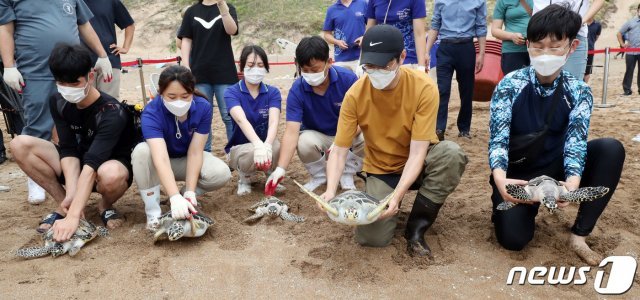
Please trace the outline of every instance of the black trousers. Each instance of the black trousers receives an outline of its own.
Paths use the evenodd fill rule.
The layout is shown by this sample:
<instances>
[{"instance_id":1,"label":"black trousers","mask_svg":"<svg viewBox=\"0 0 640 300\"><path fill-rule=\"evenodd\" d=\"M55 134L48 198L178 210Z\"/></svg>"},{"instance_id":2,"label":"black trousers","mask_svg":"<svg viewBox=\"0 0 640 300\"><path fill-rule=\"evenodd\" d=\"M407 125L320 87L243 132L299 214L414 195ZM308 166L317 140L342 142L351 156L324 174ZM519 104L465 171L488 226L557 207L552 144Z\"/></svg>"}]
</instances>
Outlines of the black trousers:
<instances>
[{"instance_id":1,"label":"black trousers","mask_svg":"<svg viewBox=\"0 0 640 300\"><path fill-rule=\"evenodd\" d=\"M588 236L592 231L597 221L614 193L620 179L625 157L625 151L623 146L619 141L609 138L602 138L588 142L587 149L586 165L582 175L580 186L604 186L610 189L609 193L598 199L580 204L577 216L571 231L578 236ZM492 176L489 181L493 189L492 199L492 218L497 239L500 245L509 250L520 251L533 239L535 228L535 220L540 204L528 205L517 205L507 211L500 211L496 209L497 205L504 202L494 182ZM539 169L512 171L507 170L507 178L528 180L545 174L557 180L565 180L563 164L563 159L559 159L546 167Z\"/></svg>"},{"instance_id":2,"label":"black trousers","mask_svg":"<svg viewBox=\"0 0 640 300\"><path fill-rule=\"evenodd\" d=\"M526 67L530 65L530 58L528 52L515 52L511 53L501 53L501 67L503 74L507 74L519 69Z\"/></svg>"},{"instance_id":3,"label":"black trousers","mask_svg":"<svg viewBox=\"0 0 640 300\"><path fill-rule=\"evenodd\" d=\"M631 87L633 79L634 71L637 64L639 69L638 71L637 80L637 86L640 93L640 55L633 55L627 54L625 58L626 68L623 80L623 89L625 93L631 92Z\"/></svg>"},{"instance_id":4,"label":"black trousers","mask_svg":"<svg viewBox=\"0 0 640 300\"><path fill-rule=\"evenodd\" d=\"M470 38L468 42L460 43L449 43L443 40L439 46L436 54L437 58L437 82L440 98L436 129L445 131L446 127L448 114L448 107L451 91L451 84L454 71L456 72L456 79L458 83L458 88L461 100L461 105L457 120L457 125L460 132L469 132L471 127L473 93L475 77L475 68L476 58L475 49L473 41Z\"/></svg>"}]
</instances>

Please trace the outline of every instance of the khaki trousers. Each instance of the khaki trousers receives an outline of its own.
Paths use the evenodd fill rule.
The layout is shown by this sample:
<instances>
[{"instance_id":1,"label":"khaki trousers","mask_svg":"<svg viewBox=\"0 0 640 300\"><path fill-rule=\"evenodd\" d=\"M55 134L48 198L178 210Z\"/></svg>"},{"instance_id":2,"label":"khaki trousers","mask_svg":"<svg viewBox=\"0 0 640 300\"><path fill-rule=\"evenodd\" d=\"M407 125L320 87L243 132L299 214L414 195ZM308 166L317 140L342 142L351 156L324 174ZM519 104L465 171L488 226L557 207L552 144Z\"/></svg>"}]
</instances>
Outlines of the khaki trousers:
<instances>
[{"instance_id":1,"label":"khaki trousers","mask_svg":"<svg viewBox=\"0 0 640 300\"><path fill-rule=\"evenodd\" d=\"M252 173L256 171L254 160L254 148L252 143L245 143L247 144L237 145L232 147L229 152L229 166L234 169L238 170L246 174ZM280 144L276 139L272 146L272 165L271 170L276 168L279 156Z\"/></svg>"},{"instance_id":2,"label":"khaki trousers","mask_svg":"<svg viewBox=\"0 0 640 300\"><path fill-rule=\"evenodd\" d=\"M304 164L306 164L318 161L322 157L322 153L327 151L332 144L335 138L334 136L329 136L313 130L303 130L299 137L297 148L297 152L300 159ZM353 141L352 146L352 152L360 157L364 157L364 138L361 132Z\"/></svg>"}]
</instances>

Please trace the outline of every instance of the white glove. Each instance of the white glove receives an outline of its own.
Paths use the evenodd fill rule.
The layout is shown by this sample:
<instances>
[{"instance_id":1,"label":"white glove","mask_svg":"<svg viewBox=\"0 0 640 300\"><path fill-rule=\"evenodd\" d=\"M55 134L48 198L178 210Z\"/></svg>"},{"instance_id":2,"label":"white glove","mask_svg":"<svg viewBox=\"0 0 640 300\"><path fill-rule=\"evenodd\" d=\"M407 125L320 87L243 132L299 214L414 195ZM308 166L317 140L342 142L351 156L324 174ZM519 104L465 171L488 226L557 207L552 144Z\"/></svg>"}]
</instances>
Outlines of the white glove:
<instances>
[{"instance_id":1,"label":"white glove","mask_svg":"<svg viewBox=\"0 0 640 300\"><path fill-rule=\"evenodd\" d=\"M265 194L268 195L273 195L275 192L278 185L284 178L286 172L283 168L279 167L277 167L271 174L268 178L267 181L265 185Z\"/></svg>"},{"instance_id":2,"label":"white glove","mask_svg":"<svg viewBox=\"0 0 640 300\"><path fill-rule=\"evenodd\" d=\"M172 196L171 195L170 199L172 218L177 219L187 219L191 217L191 212L197 212L191 203L187 200L180 194L176 194Z\"/></svg>"},{"instance_id":3,"label":"white glove","mask_svg":"<svg viewBox=\"0 0 640 300\"><path fill-rule=\"evenodd\" d=\"M258 142L253 143L254 149L254 163L257 169L261 170L265 170L265 167L270 163L270 159L268 157L268 153L267 148L263 142L262 141L258 141Z\"/></svg>"},{"instance_id":4,"label":"white glove","mask_svg":"<svg viewBox=\"0 0 640 300\"><path fill-rule=\"evenodd\" d=\"M217 5L219 9L220 13L221 16L225 16L229 14L229 8L225 0L218 0Z\"/></svg>"},{"instance_id":5,"label":"white glove","mask_svg":"<svg viewBox=\"0 0 640 300\"><path fill-rule=\"evenodd\" d=\"M94 67L98 72L102 73L105 78L106 78L106 82L111 82L112 78L112 73L113 73L111 64L108 58L109 57L100 57L102 58L98 58L96 63Z\"/></svg>"},{"instance_id":6,"label":"white glove","mask_svg":"<svg viewBox=\"0 0 640 300\"><path fill-rule=\"evenodd\" d=\"M273 159L273 155L272 144L265 142L264 144L266 148L267 152L267 157L269 164L269 168L271 164Z\"/></svg>"},{"instance_id":7,"label":"white glove","mask_svg":"<svg viewBox=\"0 0 640 300\"><path fill-rule=\"evenodd\" d=\"M195 207L199 206L196 198L196 193L192 191L185 191L183 195L184 198L188 201Z\"/></svg>"},{"instance_id":8,"label":"white glove","mask_svg":"<svg viewBox=\"0 0 640 300\"><path fill-rule=\"evenodd\" d=\"M22 75L18 70L17 67L11 67L9 68L4 68L4 73L3 77L5 82L13 89L17 91L22 91L22 87L24 87L25 86L24 81Z\"/></svg>"}]
</instances>

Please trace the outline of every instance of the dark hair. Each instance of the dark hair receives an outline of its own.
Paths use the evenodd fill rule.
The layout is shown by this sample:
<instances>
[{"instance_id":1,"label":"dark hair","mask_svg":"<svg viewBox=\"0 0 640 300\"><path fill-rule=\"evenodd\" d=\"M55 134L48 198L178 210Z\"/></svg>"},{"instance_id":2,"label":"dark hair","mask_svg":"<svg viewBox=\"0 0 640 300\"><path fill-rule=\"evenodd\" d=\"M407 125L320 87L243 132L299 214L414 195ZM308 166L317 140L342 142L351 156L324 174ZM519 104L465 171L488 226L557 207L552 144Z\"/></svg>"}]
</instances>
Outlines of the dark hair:
<instances>
[{"instance_id":1,"label":"dark hair","mask_svg":"<svg viewBox=\"0 0 640 300\"><path fill-rule=\"evenodd\" d=\"M527 27L527 40L531 42L537 42L549 37L555 38L557 40L561 40L567 38L571 40L575 39L582 25L582 17L577 13L571 10L567 4L562 5L552 4L541 10L532 16Z\"/></svg>"},{"instance_id":2,"label":"dark hair","mask_svg":"<svg viewBox=\"0 0 640 300\"><path fill-rule=\"evenodd\" d=\"M304 66L309 66L313 59L321 61L328 61L329 57L329 46L325 40L318 36L312 36L310 37L306 37L301 40L296 48L295 53L295 60L297 64L299 69Z\"/></svg>"},{"instance_id":3,"label":"dark hair","mask_svg":"<svg viewBox=\"0 0 640 300\"><path fill-rule=\"evenodd\" d=\"M176 81L181 84L181 85L188 93L197 95L206 99L207 97L202 93L195 88L196 80L195 82L195 77L188 68L178 65L174 65L169 67L162 71L159 77L158 82L158 94L162 94L171 82Z\"/></svg>"},{"instance_id":4,"label":"dark hair","mask_svg":"<svg viewBox=\"0 0 640 300\"><path fill-rule=\"evenodd\" d=\"M84 45L73 45L62 43L57 43L51 53L48 61L49 67L53 76L56 81L66 83L77 83L79 77L85 77L92 70L92 61L90 52Z\"/></svg>"},{"instance_id":5,"label":"dark hair","mask_svg":"<svg viewBox=\"0 0 640 300\"><path fill-rule=\"evenodd\" d=\"M243 71L246 65L248 57L252 53L259 57L263 62L264 63L264 67L269 73L269 66L268 57L265 51L260 46L254 45L248 45L243 48L243 49L240 56L240 70ZM255 63L255 59L253 62Z\"/></svg>"}]
</instances>

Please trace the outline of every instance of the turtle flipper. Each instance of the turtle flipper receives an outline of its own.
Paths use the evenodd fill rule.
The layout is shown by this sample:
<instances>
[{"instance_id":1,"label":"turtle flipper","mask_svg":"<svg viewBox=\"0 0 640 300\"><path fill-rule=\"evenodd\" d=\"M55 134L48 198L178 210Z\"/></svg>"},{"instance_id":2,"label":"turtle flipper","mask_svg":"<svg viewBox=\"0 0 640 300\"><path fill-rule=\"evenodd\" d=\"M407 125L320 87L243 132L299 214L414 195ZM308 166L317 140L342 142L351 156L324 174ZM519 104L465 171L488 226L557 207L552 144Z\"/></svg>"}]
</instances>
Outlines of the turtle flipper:
<instances>
[{"instance_id":1,"label":"turtle flipper","mask_svg":"<svg viewBox=\"0 0 640 300\"><path fill-rule=\"evenodd\" d=\"M284 212L281 212L280 216L283 220L297 222L302 222L306 219L304 217L295 215L287 212L282 211Z\"/></svg>"},{"instance_id":2,"label":"turtle flipper","mask_svg":"<svg viewBox=\"0 0 640 300\"><path fill-rule=\"evenodd\" d=\"M560 201L574 202L578 203L586 201L591 201L601 197L605 195L609 192L609 188L601 186L597 187L586 187L580 188L571 192L562 193L559 198Z\"/></svg>"},{"instance_id":3,"label":"turtle flipper","mask_svg":"<svg viewBox=\"0 0 640 300\"><path fill-rule=\"evenodd\" d=\"M503 211L508 210L512 208L518 204L516 203L507 201L503 201L503 202L499 204L496 208L498 210L499 210Z\"/></svg>"},{"instance_id":4,"label":"turtle flipper","mask_svg":"<svg viewBox=\"0 0 640 300\"><path fill-rule=\"evenodd\" d=\"M528 201L532 199L532 197L526 190L524 186L513 184L507 184L505 187L508 194L512 196L514 198L520 200Z\"/></svg>"},{"instance_id":5,"label":"turtle flipper","mask_svg":"<svg viewBox=\"0 0 640 300\"><path fill-rule=\"evenodd\" d=\"M28 259L36 258L46 256L50 254L50 250L52 250L48 247L26 247L28 248L23 248L19 249L16 251L16 255L23 258Z\"/></svg>"},{"instance_id":6,"label":"turtle flipper","mask_svg":"<svg viewBox=\"0 0 640 300\"><path fill-rule=\"evenodd\" d=\"M96 231L98 236L103 237L104 237L108 236L109 232L109 230L105 227L101 226L97 226Z\"/></svg>"},{"instance_id":7,"label":"turtle flipper","mask_svg":"<svg viewBox=\"0 0 640 300\"><path fill-rule=\"evenodd\" d=\"M165 232L166 234L166 229L163 227L160 227L154 234L153 241L154 245Z\"/></svg>"},{"instance_id":8,"label":"turtle flipper","mask_svg":"<svg viewBox=\"0 0 640 300\"><path fill-rule=\"evenodd\" d=\"M255 221L261 218L264 214L265 213L260 212L256 212L255 214L243 220L243 222L248 223Z\"/></svg>"}]
</instances>

